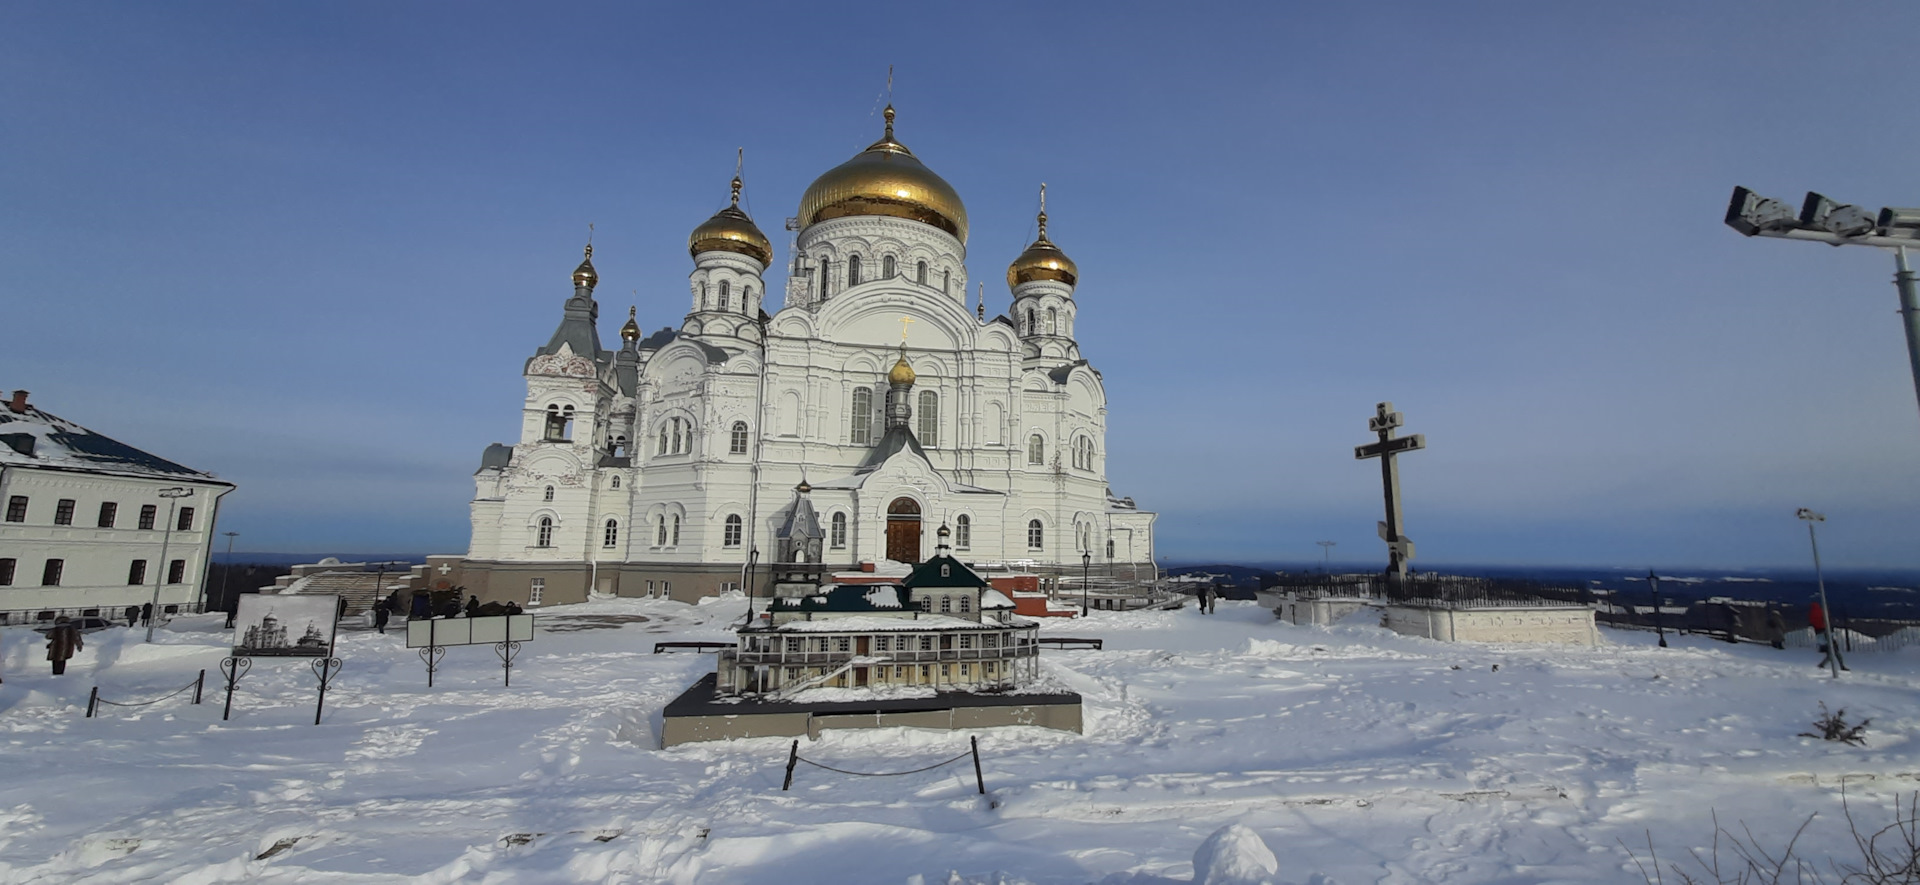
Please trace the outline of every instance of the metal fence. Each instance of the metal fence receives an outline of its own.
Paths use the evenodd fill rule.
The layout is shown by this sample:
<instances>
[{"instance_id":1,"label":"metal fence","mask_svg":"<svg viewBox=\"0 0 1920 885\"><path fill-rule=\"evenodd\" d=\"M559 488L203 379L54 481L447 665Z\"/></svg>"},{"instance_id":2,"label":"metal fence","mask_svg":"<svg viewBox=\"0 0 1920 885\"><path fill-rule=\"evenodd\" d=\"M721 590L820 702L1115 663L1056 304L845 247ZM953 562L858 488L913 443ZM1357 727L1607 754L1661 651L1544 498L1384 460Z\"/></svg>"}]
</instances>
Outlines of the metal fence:
<instances>
[{"instance_id":1,"label":"metal fence","mask_svg":"<svg viewBox=\"0 0 1920 885\"><path fill-rule=\"evenodd\" d=\"M1447 607L1536 607L1593 604L1594 598L1590 591L1516 579L1451 576L1430 573L1410 576L1396 591L1381 575L1305 575L1287 576L1266 591L1287 594L1298 600L1337 598Z\"/></svg>"},{"instance_id":2,"label":"metal fence","mask_svg":"<svg viewBox=\"0 0 1920 885\"><path fill-rule=\"evenodd\" d=\"M125 619L126 605L95 605L97 606L39 608L8 610L0 610L0 626L53 624L58 617L100 617L117 624ZM203 602L162 604L158 610L164 616L202 613Z\"/></svg>"}]
</instances>

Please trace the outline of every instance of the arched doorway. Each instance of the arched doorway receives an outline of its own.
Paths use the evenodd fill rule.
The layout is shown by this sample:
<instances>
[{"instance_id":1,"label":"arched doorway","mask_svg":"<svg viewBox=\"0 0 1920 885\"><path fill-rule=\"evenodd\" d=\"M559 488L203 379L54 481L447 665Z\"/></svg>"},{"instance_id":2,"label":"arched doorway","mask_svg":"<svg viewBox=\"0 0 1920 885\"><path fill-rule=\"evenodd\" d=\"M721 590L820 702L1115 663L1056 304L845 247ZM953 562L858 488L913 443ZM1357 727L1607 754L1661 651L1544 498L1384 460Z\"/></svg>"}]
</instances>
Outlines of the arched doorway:
<instances>
[{"instance_id":1,"label":"arched doorway","mask_svg":"<svg viewBox=\"0 0 1920 885\"><path fill-rule=\"evenodd\" d=\"M921 524L921 510L917 501L907 497L900 497L889 503L887 511L887 558L906 563L916 563L920 562Z\"/></svg>"}]
</instances>

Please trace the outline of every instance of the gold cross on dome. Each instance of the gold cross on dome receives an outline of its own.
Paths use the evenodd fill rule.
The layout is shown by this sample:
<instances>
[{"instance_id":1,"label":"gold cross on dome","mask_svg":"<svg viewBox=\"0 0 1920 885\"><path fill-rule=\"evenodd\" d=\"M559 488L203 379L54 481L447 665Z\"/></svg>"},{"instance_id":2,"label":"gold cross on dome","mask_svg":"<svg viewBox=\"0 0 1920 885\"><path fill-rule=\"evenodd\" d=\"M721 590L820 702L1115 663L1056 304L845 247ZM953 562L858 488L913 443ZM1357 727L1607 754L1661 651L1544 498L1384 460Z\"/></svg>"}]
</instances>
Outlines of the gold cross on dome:
<instances>
[{"instance_id":1,"label":"gold cross on dome","mask_svg":"<svg viewBox=\"0 0 1920 885\"><path fill-rule=\"evenodd\" d=\"M910 325L916 321L913 318L904 316L899 319L902 324L902 342L904 343L907 339Z\"/></svg>"}]
</instances>

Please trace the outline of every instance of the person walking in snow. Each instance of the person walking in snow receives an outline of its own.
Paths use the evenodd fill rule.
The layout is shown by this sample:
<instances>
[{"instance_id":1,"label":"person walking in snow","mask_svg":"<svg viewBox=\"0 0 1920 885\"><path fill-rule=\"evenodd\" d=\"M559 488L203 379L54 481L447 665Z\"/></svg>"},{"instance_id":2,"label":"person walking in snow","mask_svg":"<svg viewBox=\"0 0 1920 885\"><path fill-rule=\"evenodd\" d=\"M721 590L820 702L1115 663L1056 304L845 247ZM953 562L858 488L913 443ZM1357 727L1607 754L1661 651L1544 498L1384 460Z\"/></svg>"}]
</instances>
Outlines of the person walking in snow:
<instances>
[{"instance_id":1,"label":"person walking in snow","mask_svg":"<svg viewBox=\"0 0 1920 885\"><path fill-rule=\"evenodd\" d=\"M1814 630L1823 656L1817 666L1823 668L1829 666L1830 661L1842 670L1849 670L1842 657L1840 648L1830 630L1826 612L1818 600L1810 603L1809 614L1809 622Z\"/></svg>"},{"instance_id":2,"label":"person walking in snow","mask_svg":"<svg viewBox=\"0 0 1920 885\"><path fill-rule=\"evenodd\" d=\"M470 595L465 605L465 615L469 618L475 617L480 607L480 604L477 599L477 595Z\"/></svg>"},{"instance_id":3,"label":"person walking in snow","mask_svg":"<svg viewBox=\"0 0 1920 885\"><path fill-rule=\"evenodd\" d=\"M54 628L47 635L47 658L51 663L51 673L56 676L64 674L67 661L84 647L84 641L77 629L72 625L68 617L62 616L56 619Z\"/></svg>"},{"instance_id":4,"label":"person walking in snow","mask_svg":"<svg viewBox=\"0 0 1920 885\"><path fill-rule=\"evenodd\" d=\"M374 614L374 622L377 630L380 634L384 633L390 617L390 600L382 599L375 605Z\"/></svg>"},{"instance_id":5,"label":"person walking in snow","mask_svg":"<svg viewBox=\"0 0 1920 885\"><path fill-rule=\"evenodd\" d=\"M1785 626L1783 616L1779 609L1775 607L1769 609L1767 617L1767 627L1770 644L1774 649L1784 649Z\"/></svg>"},{"instance_id":6,"label":"person walking in snow","mask_svg":"<svg viewBox=\"0 0 1920 885\"><path fill-rule=\"evenodd\" d=\"M153 603L145 603L140 607L141 623L149 626L152 622L154 611Z\"/></svg>"},{"instance_id":7,"label":"person walking in snow","mask_svg":"<svg viewBox=\"0 0 1920 885\"><path fill-rule=\"evenodd\" d=\"M1211 588L1207 585L1201 585L1196 592L1199 613L1208 614L1210 611L1210 607Z\"/></svg>"},{"instance_id":8,"label":"person walking in snow","mask_svg":"<svg viewBox=\"0 0 1920 885\"><path fill-rule=\"evenodd\" d=\"M138 621L141 611L141 607L137 605L128 605L124 611L124 615L127 620L130 629L138 626Z\"/></svg>"}]
</instances>

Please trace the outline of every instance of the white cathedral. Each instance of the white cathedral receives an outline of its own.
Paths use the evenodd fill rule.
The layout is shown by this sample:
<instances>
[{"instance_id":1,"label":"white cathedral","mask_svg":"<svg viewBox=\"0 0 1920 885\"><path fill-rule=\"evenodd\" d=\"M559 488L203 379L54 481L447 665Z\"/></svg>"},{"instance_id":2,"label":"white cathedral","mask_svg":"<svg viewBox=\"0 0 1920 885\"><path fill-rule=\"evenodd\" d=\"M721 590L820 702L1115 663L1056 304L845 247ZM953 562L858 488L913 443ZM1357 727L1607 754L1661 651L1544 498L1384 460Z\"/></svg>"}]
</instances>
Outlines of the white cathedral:
<instances>
[{"instance_id":1,"label":"white cathedral","mask_svg":"<svg viewBox=\"0 0 1920 885\"><path fill-rule=\"evenodd\" d=\"M439 586L460 586L484 599L534 604L582 601L591 593L692 599L746 586L763 595L782 561L806 561L817 570L859 570L863 563L920 562L939 526L950 526L953 555L968 562L1053 575L1091 570L1125 580L1152 576L1154 515L1111 493L1106 475L1106 397L1101 376L1083 357L1075 337L1077 267L1048 237L1043 202L1037 239L1007 269L1013 309L991 319L966 305L968 216L958 193L894 137L894 108L887 106L884 137L811 183L802 197L782 307L772 316L763 310L773 252L768 239L739 205L742 180L734 178L732 204L692 230L689 309L679 326L644 337L631 310L617 352L601 347L591 245L576 271L559 327L525 364L527 388L519 443L488 446L477 474L469 555L433 558Z\"/></svg>"}]
</instances>

